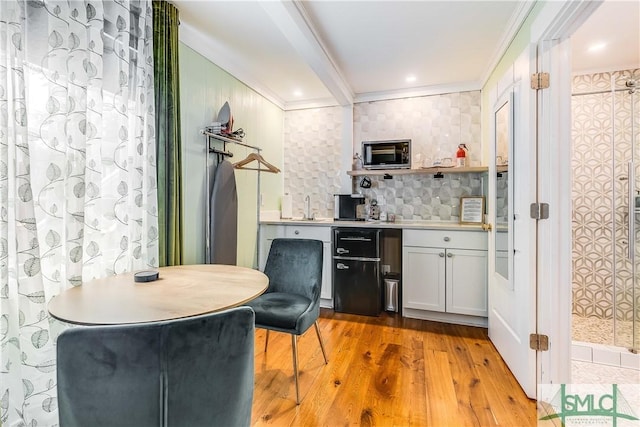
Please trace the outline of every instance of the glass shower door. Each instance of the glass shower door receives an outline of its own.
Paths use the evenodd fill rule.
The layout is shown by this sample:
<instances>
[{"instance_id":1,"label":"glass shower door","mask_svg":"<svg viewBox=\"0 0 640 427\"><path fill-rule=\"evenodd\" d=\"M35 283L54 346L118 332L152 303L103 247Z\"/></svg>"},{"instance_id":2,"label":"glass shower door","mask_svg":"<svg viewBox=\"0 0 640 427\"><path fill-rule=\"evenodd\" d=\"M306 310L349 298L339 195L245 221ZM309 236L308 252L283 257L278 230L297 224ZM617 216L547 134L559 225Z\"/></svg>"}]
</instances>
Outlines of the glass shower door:
<instances>
[{"instance_id":1,"label":"glass shower door","mask_svg":"<svg viewBox=\"0 0 640 427\"><path fill-rule=\"evenodd\" d=\"M633 80L618 80L616 90L613 94L613 122L615 161L614 167L618 176L615 200L616 204L616 233L614 306L615 322L614 326L615 344L630 349L636 353L640 348L640 203L640 131L640 99L633 86L626 90L625 85Z\"/></svg>"}]
</instances>

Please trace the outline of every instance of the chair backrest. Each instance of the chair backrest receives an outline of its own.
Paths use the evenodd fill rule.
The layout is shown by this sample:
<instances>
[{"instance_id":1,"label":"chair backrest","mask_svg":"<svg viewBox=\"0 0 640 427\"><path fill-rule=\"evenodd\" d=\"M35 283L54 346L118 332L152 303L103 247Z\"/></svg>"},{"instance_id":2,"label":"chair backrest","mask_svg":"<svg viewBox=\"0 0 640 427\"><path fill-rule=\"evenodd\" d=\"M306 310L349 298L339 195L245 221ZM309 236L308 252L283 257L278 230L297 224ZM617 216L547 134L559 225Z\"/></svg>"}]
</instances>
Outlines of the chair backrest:
<instances>
[{"instance_id":1,"label":"chair backrest","mask_svg":"<svg viewBox=\"0 0 640 427\"><path fill-rule=\"evenodd\" d=\"M64 331L57 340L57 363L59 419L61 427L178 426L250 425L254 376L254 313L249 307L240 307L218 313L164 322L130 325L79 327Z\"/></svg>"},{"instance_id":2,"label":"chair backrest","mask_svg":"<svg viewBox=\"0 0 640 427\"><path fill-rule=\"evenodd\" d=\"M266 292L282 292L302 295L310 299L315 303L319 304L319 300L322 281L323 253L323 241L306 239L283 239L273 239L264 272L269 277L269 286Z\"/></svg>"}]
</instances>

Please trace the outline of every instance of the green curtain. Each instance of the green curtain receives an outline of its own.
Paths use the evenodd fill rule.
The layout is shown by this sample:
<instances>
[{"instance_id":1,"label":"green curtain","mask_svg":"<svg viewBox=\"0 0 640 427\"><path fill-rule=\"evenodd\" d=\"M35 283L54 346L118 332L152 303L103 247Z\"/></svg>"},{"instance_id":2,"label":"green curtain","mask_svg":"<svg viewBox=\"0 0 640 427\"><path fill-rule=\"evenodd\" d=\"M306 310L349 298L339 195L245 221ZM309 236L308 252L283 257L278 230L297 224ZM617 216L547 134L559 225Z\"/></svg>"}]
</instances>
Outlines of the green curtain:
<instances>
[{"instance_id":1,"label":"green curtain","mask_svg":"<svg viewBox=\"0 0 640 427\"><path fill-rule=\"evenodd\" d=\"M181 149L180 132L178 40L179 13L175 6L165 1L153 0L153 33L156 123L158 198L159 252L159 266L182 265L181 185Z\"/></svg>"}]
</instances>

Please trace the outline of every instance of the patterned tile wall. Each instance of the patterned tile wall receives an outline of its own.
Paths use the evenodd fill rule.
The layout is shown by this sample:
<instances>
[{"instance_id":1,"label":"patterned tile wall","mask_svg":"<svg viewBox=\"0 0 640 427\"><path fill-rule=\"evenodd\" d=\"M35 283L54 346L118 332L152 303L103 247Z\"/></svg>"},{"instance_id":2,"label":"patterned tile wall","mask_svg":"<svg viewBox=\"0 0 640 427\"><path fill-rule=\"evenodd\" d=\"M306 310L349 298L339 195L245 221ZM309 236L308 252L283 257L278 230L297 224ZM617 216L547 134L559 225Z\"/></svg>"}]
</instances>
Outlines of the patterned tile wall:
<instances>
[{"instance_id":1,"label":"patterned tile wall","mask_svg":"<svg viewBox=\"0 0 640 427\"><path fill-rule=\"evenodd\" d=\"M380 210L389 214L395 214L397 219L410 220L459 221L460 197L483 195L483 185L487 174L473 173L457 173L455 174L444 174L444 178L435 178L431 175L418 174L414 175L399 175L387 180L380 176L371 176L372 187L367 189L361 188L361 193L369 200L377 200Z\"/></svg>"},{"instance_id":2,"label":"patterned tile wall","mask_svg":"<svg viewBox=\"0 0 640 427\"><path fill-rule=\"evenodd\" d=\"M628 175L627 162L632 159L632 145L636 162L640 164L640 92L632 95L625 91L598 93L593 92L610 90L612 85L616 88L624 88L625 83L630 77L640 78L640 69L617 72L575 76L573 80L572 112L573 118L572 130L573 150L572 162L573 178L572 198L573 202L573 313L578 316L627 321L633 318L633 295L634 283L631 266L626 256L628 247L627 208ZM632 143L631 131L633 120L636 131L636 141ZM633 101L635 117L631 115ZM635 176L640 177L638 168Z\"/></svg>"},{"instance_id":3,"label":"patterned tile wall","mask_svg":"<svg viewBox=\"0 0 640 427\"><path fill-rule=\"evenodd\" d=\"M465 92L381 101L361 103L354 105L354 139L355 151L361 152L361 141L410 138L412 142L412 164L414 168L423 166L425 162L428 166L437 158L452 157L455 161L455 154L460 143L465 143L469 151L469 165L480 165L481 155L481 91Z\"/></svg>"},{"instance_id":4,"label":"patterned tile wall","mask_svg":"<svg viewBox=\"0 0 640 427\"><path fill-rule=\"evenodd\" d=\"M304 198L310 196L311 211L319 217L333 217L333 195L340 192L340 175L346 173L341 167L341 158L343 125L343 118L342 107L328 107L312 109L286 111L284 117L283 191L292 195L293 217L301 217L305 209Z\"/></svg>"},{"instance_id":5,"label":"patterned tile wall","mask_svg":"<svg viewBox=\"0 0 640 427\"><path fill-rule=\"evenodd\" d=\"M425 161L429 164L437 158L454 157L458 144L465 143L469 150L469 164L480 165L481 149L480 113L481 95L479 91L467 92L364 103L354 105L354 152L360 152L362 140L412 138L413 167L421 167ZM312 212L321 217L333 217L333 195L340 191L340 176L346 172L340 169L342 127L352 125L342 123L343 118L341 106L315 109L286 111L284 123L284 192L292 194L293 216L302 216L305 208L304 197L310 195ZM436 180L424 175L413 175L398 177L388 182L372 178L374 186L364 195L381 196L380 204L385 206L386 212L398 214L398 219L424 219L457 221L457 210L459 206L459 194L483 195L479 174L448 175L442 180Z\"/></svg>"}]
</instances>

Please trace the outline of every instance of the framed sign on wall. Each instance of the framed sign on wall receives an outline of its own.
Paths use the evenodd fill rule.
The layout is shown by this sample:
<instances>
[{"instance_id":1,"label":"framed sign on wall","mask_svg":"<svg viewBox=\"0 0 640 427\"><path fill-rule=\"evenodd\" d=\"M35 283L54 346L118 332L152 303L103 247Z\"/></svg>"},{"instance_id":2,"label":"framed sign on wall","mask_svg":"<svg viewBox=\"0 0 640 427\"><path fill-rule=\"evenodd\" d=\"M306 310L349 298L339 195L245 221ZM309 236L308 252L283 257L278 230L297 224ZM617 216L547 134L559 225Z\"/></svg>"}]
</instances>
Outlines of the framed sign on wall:
<instances>
[{"instance_id":1,"label":"framed sign on wall","mask_svg":"<svg viewBox=\"0 0 640 427\"><path fill-rule=\"evenodd\" d=\"M461 224L483 224L485 198L481 196L473 196L471 197L462 197L460 205L460 216L459 216Z\"/></svg>"}]
</instances>

